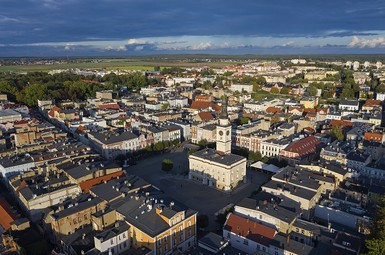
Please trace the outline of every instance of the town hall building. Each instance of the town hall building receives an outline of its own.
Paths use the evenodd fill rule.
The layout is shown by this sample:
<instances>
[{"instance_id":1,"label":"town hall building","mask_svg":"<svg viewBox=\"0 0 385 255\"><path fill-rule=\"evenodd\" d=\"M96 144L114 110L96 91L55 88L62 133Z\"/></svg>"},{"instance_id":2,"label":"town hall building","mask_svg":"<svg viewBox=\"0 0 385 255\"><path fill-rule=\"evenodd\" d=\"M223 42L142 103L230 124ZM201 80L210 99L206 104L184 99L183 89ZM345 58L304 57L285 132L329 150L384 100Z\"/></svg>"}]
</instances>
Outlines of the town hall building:
<instances>
[{"instance_id":1,"label":"town hall building","mask_svg":"<svg viewBox=\"0 0 385 255\"><path fill-rule=\"evenodd\" d=\"M246 182L246 158L231 153L231 125L228 117L227 108L227 99L224 97L222 104L221 112L216 130L216 150L208 148L203 149L194 153L189 156L189 179L196 181L208 186L216 188L223 191L232 191L236 186L242 182Z\"/></svg>"}]
</instances>

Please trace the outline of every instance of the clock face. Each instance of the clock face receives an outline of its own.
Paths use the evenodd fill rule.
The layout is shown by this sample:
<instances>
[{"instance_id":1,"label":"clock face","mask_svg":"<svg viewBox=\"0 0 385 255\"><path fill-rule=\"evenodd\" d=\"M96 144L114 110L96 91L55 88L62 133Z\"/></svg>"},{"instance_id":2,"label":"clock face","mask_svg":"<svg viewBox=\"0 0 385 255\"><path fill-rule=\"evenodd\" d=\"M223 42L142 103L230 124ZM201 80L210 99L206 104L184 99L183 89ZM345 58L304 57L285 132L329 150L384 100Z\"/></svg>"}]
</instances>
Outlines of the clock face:
<instances>
[{"instance_id":1,"label":"clock face","mask_svg":"<svg viewBox=\"0 0 385 255\"><path fill-rule=\"evenodd\" d=\"M222 136L223 135L223 131L219 131L219 135Z\"/></svg>"},{"instance_id":2,"label":"clock face","mask_svg":"<svg viewBox=\"0 0 385 255\"><path fill-rule=\"evenodd\" d=\"M226 135L229 135L231 133L228 131L227 130Z\"/></svg>"}]
</instances>

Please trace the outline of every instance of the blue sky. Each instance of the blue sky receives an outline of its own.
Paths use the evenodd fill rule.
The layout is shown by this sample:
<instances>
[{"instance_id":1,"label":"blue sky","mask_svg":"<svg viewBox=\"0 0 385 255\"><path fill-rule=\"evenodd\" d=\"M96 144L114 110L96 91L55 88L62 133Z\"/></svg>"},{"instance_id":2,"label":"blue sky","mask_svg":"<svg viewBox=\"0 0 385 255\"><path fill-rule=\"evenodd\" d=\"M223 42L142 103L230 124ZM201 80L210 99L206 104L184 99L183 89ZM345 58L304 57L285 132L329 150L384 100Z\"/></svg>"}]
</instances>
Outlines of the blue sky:
<instances>
[{"instance_id":1,"label":"blue sky","mask_svg":"<svg viewBox=\"0 0 385 255\"><path fill-rule=\"evenodd\" d=\"M0 0L0 57L13 56L80 56L127 55L201 53L236 54L284 54L385 53L385 0L379 0L253 0L156 0Z\"/></svg>"}]
</instances>

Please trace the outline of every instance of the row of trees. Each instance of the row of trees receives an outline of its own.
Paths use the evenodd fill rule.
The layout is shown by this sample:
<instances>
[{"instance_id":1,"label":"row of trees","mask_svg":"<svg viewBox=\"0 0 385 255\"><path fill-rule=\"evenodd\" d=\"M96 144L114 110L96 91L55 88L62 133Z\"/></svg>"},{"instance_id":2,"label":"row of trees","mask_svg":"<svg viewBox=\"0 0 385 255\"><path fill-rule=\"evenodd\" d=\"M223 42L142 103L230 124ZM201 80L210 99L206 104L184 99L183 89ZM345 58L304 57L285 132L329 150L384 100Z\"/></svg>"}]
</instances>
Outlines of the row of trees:
<instances>
[{"instance_id":1,"label":"row of trees","mask_svg":"<svg viewBox=\"0 0 385 255\"><path fill-rule=\"evenodd\" d=\"M126 86L129 89L135 90L146 86L152 82L148 80L146 76L139 72L131 73L133 74L121 75L109 74L103 77L89 76L83 76L70 73L62 73L51 75L44 72L35 72L25 74L3 73L0 74L0 92L7 94L10 100L23 103L29 106L37 106L37 99L45 99L64 100L68 99L73 100L84 100L87 98L95 96L96 91L106 89L114 89L116 85Z\"/></svg>"}]
</instances>

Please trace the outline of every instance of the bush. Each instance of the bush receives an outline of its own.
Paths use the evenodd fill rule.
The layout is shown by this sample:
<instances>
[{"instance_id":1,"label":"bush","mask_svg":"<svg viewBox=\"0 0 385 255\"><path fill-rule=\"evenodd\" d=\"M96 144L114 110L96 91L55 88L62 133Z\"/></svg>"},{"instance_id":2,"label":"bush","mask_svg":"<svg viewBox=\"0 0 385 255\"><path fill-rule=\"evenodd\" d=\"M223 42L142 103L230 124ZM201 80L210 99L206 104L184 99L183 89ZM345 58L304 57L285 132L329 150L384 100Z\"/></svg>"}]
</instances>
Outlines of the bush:
<instances>
[{"instance_id":1,"label":"bush","mask_svg":"<svg viewBox=\"0 0 385 255\"><path fill-rule=\"evenodd\" d=\"M169 159L164 159L162 162L162 170L166 172L168 172L172 170L173 168L173 161L172 161Z\"/></svg>"}]
</instances>

